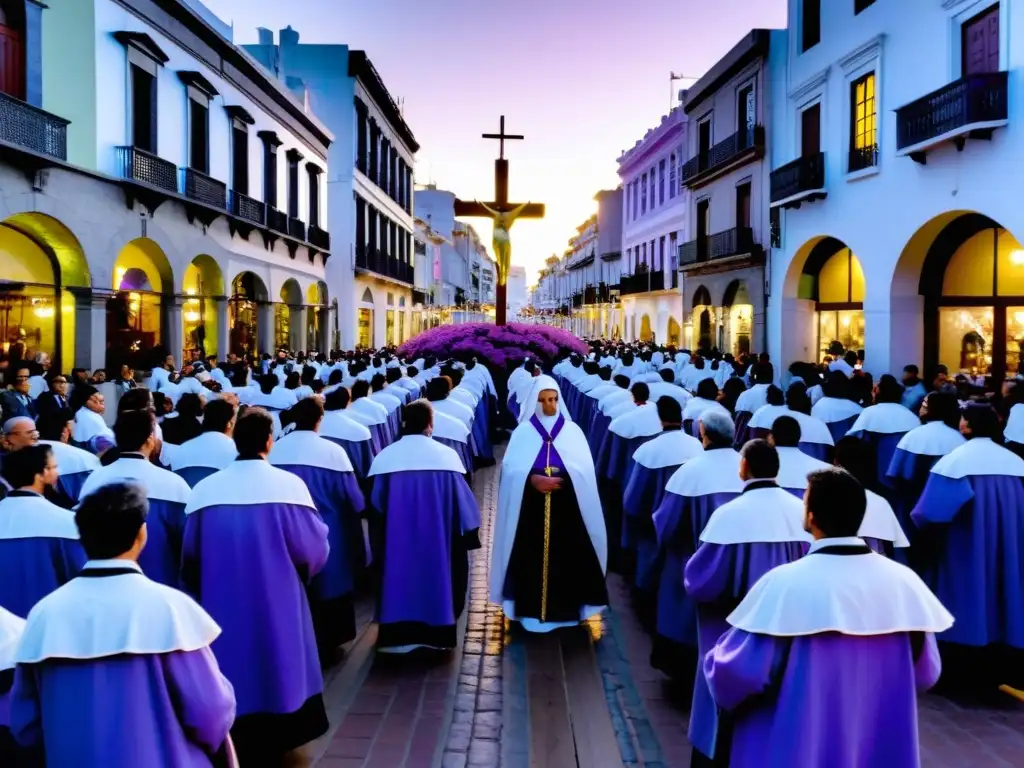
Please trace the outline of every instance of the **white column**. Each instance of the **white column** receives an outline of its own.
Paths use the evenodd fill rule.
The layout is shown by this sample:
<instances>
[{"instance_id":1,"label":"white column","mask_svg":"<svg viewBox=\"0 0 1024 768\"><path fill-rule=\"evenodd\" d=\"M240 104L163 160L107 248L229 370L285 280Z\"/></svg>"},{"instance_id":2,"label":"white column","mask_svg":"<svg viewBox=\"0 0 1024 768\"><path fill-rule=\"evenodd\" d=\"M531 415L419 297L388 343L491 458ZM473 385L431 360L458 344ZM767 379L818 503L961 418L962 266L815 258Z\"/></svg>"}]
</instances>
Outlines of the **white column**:
<instances>
[{"instance_id":1,"label":"white column","mask_svg":"<svg viewBox=\"0 0 1024 768\"><path fill-rule=\"evenodd\" d=\"M332 313L330 307L323 307L313 311L318 312L319 328L319 335L317 339L317 350L325 354L329 354L331 346L332 326Z\"/></svg>"},{"instance_id":2,"label":"white column","mask_svg":"<svg viewBox=\"0 0 1024 768\"><path fill-rule=\"evenodd\" d=\"M164 317L165 325L163 329L163 342L179 367L183 364L183 339L182 306L187 297L173 296L168 296L163 298L164 306Z\"/></svg>"},{"instance_id":3,"label":"white column","mask_svg":"<svg viewBox=\"0 0 1024 768\"><path fill-rule=\"evenodd\" d=\"M289 346L294 350L307 351L307 338L306 307L302 305L290 306Z\"/></svg>"},{"instance_id":4,"label":"white column","mask_svg":"<svg viewBox=\"0 0 1024 768\"><path fill-rule=\"evenodd\" d=\"M274 343L274 308L273 303L267 303L258 305L257 314L258 352L272 354Z\"/></svg>"},{"instance_id":5,"label":"white column","mask_svg":"<svg viewBox=\"0 0 1024 768\"><path fill-rule=\"evenodd\" d=\"M230 323L229 300L225 297L219 297L215 299L216 303L217 331L217 352L218 360L226 360L230 349Z\"/></svg>"},{"instance_id":6,"label":"white column","mask_svg":"<svg viewBox=\"0 0 1024 768\"><path fill-rule=\"evenodd\" d=\"M88 288L71 288L75 298L75 355L74 366L85 368L90 372L105 367L107 310L106 304L111 292L93 290ZM70 361L64 361L67 368Z\"/></svg>"}]
</instances>

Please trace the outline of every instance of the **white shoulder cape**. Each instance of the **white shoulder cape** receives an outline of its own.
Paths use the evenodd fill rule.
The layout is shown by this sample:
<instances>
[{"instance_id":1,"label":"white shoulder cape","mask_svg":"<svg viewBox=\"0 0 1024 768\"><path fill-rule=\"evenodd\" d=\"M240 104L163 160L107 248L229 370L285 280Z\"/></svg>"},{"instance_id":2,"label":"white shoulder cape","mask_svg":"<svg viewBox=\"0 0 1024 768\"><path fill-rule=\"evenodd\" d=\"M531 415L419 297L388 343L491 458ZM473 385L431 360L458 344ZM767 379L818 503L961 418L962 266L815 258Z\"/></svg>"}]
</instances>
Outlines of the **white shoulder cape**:
<instances>
[{"instance_id":1,"label":"white shoulder cape","mask_svg":"<svg viewBox=\"0 0 1024 768\"><path fill-rule=\"evenodd\" d=\"M695 497L718 493L740 493L743 489L744 485L739 476L740 457L738 453L730 448L720 448L706 451L684 464L672 475L666 486L666 491L685 497Z\"/></svg>"},{"instance_id":2,"label":"white shoulder cape","mask_svg":"<svg viewBox=\"0 0 1024 768\"><path fill-rule=\"evenodd\" d=\"M103 417L83 406L76 413L72 436L76 442L85 443L98 436L104 436L113 442L114 438L112 430L106 423Z\"/></svg>"},{"instance_id":3,"label":"white shoulder cape","mask_svg":"<svg viewBox=\"0 0 1024 768\"><path fill-rule=\"evenodd\" d=\"M958 431L939 421L934 421L915 428L903 435L897 446L898 449L914 454L935 457L944 456L968 442Z\"/></svg>"},{"instance_id":4,"label":"white shoulder cape","mask_svg":"<svg viewBox=\"0 0 1024 768\"><path fill-rule=\"evenodd\" d=\"M749 389L740 394L736 403L736 412L747 412L754 413L767 403L767 393L769 384L755 384Z\"/></svg>"},{"instance_id":5,"label":"white shoulder cape","mask_svg":"<svg viewBox=\"0 0 1024 768\"><path fill-rule=\"evenodd\" d=\"M275 442L267 459L275 466L306 466L340 472L353 472L353 467L347 454L342 447L311 431L296 431L291 432Z\"/></svg>"},{"instance_id":6,"label":"white shoulder cape","mask_svg":"<svg viewBox=\"0 0 1024 768\"><path fill-rule=\"evenodd\" d=\"M179 445L169 454L171 458L170 465L173 471L196 467L202 467L214 469L224 469L235 460L238 454L233 440L223 433L215 432L206 432Z\"/></svg>"},{"instance_id":7,"label":"white shoulder cape","mask_svg":"<svg viewBox=\"0 0 1024 768\"><path fill-rule=\"evenodd\" d=\"M22 636L26 621L19 617L0 607L0 673L14 668L16 664L16 652Z\"/></svg>"},{"instance_id":8,"label":"white shoulder cape","mask_svg":"<svg viewBox=\"0 0 1024 768\"><path fill-rule=\"evenodd\" d=\"M466 470L458 454L452 449L424 435L407 435L383 449L373 460L368 476L372 476L411 471L449 471L464 475Z\"/></svg>"},{"instance_id":9,"label":"white shoulder cape","mask_svg":"<svg viewBox=\"0 0 1024 768\"><path fill-rule=\"evenodd\" d=\"M793 416L793 412L785 405L774 405L766 404L754 412L748 423L749 428L754 428L771 430L775 420L782 416Z\"/></svg>"},{"instance_id":10,"label":"white shoulder cape","mask_svg":"<svg viewBox=\"0 0 1024 768\"><path fill-rule=\"evenodd\" d=\"M1024 477L1024 460L1007 449L986 438L974 438L942 458L932 468L932 473L954 479L959 479L969 476L1001 476Z\"/></svg>"},{"instance_id":11,"label":"white shoulder cape","mask_svg":"<svg viewBox=\"0 0 1024 768\"><path fill-rule=\"evenodd\" d=\"M700 441L681 430L672 430L661 434L637 448L633 455L634 462L648 469L659 469L672 466L679 466L699 455L703 455L703 447Z\"/></svg>"},{"instance_id":12,"label":"white shoulder cape","mask_svg":"<svg viewBox=\"0 0 1024 768\"><path fill-rule=\"evenodd\" d=\"M40 444L49 446L52 450L58 465L58 470L61 475L68 475L94 471L102 466L99 457L85 450L57 441L39 440Z\"/></svg>"},{"instance_id":13,"label":"white shoulder cape","mask_svg":"<svg viewBox=\"0 0 1024 768\"><path fill-rule=\"evenodd\" d=\"M433 436L458 442L465 443L469 441L470 430L464 422L448 414L441 411L436 411L433 415Z\"/></svg>"},{"instance_id":14,"label":"white shoulder cape","mask_svg":"<svg viewBox=\"0 0 1024 768\"><path fill-rule=\"evenodd\" d=\"M1024 444L1024 403L1018 403L1011 408L1009 416L1004 429L1004 436L1007 441Z\"/></svg>"},{"instance_id":15,"label":"white shoulder cape","mask_svg":"<svg viewBox=\"0 0 1024 768\"><path fill-rule=\"evenodd\" d=\"M662 431L662 426L656 406L650 402L642 406L639 406L613 419L608 428L609 432L626 439L656 435Z\"/></svg>"},{"instance_id":16,"label":"white shoulder cape","mask_svg":"<svg viewBox=\"0 0 1024 768\"><path fill-rule=\"evenodd\" d=\"M185 510L186 516L212 506L250 506L280 504L289 504L308 507L313 510L317 510L303 479L264 460L237 460L226 468L203 479L194 488Z\"/></svg>"},{"instance_id":17,"label":"white shoulder cape","mask_svg":"<svg viewBox=\"0 0 1024 768\"><path fill-rule=\"evenodd\" d=\"M38 663L49 659L89 660L124 654L143 655L197 650L209 646L220 634L220 628L200 606L184 593L149 580L141 572L137 573L90 578L79 576L41 600L29 613L16 657L18 664ZM127 561L95 561L86 564L84 571L97 567L132 567Z\"/></svg>"},{"instance_id":18,"label":"white shoulder cape","mask_svg":"<svg viewBox=\"0 0 1024 768\"><path fill-rule=\"evenodd\" d=\"M737 498L717 508L710 517L700 536L700 541L711 544L726 545L754 543L811 542L813 537L803 529L804 508L801 501L782 488L772 487L745 491Z\"/></svg>"},{"instance_id":19,"label":"white shoulder cape","mask_svg":"<svg viewBox=\"0 0 1024 768\"><path fill-rule=\"evenodd\" d=\"M776 567L762 577L728 618L729 624L746 632L783 637L803 636L829 632L858 636L869 636L907 632L941 632L953 625L953 617L912 570L878 553L855 555L813 554L817 549L831 545L864 544L860 539L822 539L812 545L811 553L797 561Z\"/></svg>"},{"instance_id":20,"label":"white shoulder cape","mask_svg":"<svg viewBox=\"0 0 1024 768\"><path fill-rule=\"evenodd\" d=\"M34 494L30 496L9 496L0 502L0 540L42 538L78 540L79 534L73 513L50 502L43 497Z\"/></svg>"},{"instance_id":21,"label":"white shoulder cape","mask_svg":"<svg viewBox=\"0 0 1024 768\"><path fill-rule=\"evenodd\" d=\"M512 434L504 454L498 497L497 515L494 522L494 534L490 575L490 593L492 602L503 603L504 583L516 534L525 486L536 458L544 443L540 434L529 421L519 424ZM604 573L607 566L607 534L592 456L584 433L576 424L567 419L552 444L563 462L570 477L586 529Z\"/></svg>"},{"instance_id":22,"label":"white shoulder cape","mask_svg":"<svg viewBox=\"0 0 1024 768\"><path fill-rule=\"evenodd\" d=\"M860 414L849 431L853 433L862 431L883 434L907 433L921 425L920 419L909 409L898 403L882 403L867 407Z\"/></svg>"},{"instance_id":23,"label":"white shoulder cape","mask_svg":"<svg viewBox=\"0 0 1024 768\"><path fill-rule=\"evenodd\" d=\"M859 416L863 409L858 404L843 398L823 397L813 405L811 415L827 424L842 421L854 416Z\"/></svg>"},{"instance_id":24,"label":"white shoulder cape","mask_svg":"<svg viewBox=\"0 0 1024 768\"><path fill-rule=\"evenodd\" d=\"M182 478L170 471L157 466L142 458L127 458L123 456L111 464L100 468L92 472L83 485L79 495L83 499L98 488L118 482L131 481L138 483L146 490L147 496L151 499L183 504L188 502L192 490Z\"/></svg>"}]
</instances>

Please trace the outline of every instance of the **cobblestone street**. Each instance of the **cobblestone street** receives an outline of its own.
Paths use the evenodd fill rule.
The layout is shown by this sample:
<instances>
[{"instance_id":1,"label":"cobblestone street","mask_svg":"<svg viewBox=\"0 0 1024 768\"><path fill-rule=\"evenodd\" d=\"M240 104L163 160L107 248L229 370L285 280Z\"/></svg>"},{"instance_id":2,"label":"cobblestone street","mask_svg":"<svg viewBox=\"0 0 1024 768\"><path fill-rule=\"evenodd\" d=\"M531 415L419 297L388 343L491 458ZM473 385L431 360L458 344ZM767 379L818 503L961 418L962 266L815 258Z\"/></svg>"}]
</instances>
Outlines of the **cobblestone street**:
<instances>
[{"instance_id":1,"label":"cobblestone street","mask_svg":"<svg viewBox=\"0 0 1024 768\"><path fill-rule=\"evenodd\" d=\"M333 730L314 745L316 768L465 768L470 765L509 768L615 768L688 768L691 750L686 737L689 701L649 664L650 639L633 613L627 584L617 575L609 575L610 612L578 630L537 637L507 627L500 609L486 600L491 533L497 495L499 468L478 470L474 484L482 511L481 550L472 554L469 602L460 626L461 647L449 654L375 655L376 632L369 600L360 604L361 635L347 648L344 661L328 671L325 696ZM923 768L1014 768L1024 763L1024 705L1007 695L993 706L974 706L927 694L920 703Z\"/></svg>"}]
</instances>

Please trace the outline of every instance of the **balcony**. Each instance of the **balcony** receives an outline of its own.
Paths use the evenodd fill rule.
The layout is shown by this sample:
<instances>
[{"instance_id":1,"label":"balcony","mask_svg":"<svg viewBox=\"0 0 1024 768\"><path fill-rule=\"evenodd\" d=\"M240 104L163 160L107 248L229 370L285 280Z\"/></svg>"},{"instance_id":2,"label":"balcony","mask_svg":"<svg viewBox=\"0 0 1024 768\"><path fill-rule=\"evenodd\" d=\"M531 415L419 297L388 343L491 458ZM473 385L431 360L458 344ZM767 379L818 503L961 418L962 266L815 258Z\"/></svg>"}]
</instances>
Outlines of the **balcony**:
<instances>
[{"instance_id":1,"label":"balcony","mask_svg":"<svg viewBox=\"0 0 1024 768\"><path fill-rule=\"evenodd\" d=\"M952 141L961 152L967 139L990 139L994 129L1008 124L1008 85L1007 72L1003 71L966 76L896 110L897 130L897 156L908 156L918 163L925 164L927 152L946 141Z\"/></svg>"},{"instance_id":2,"label":"balcony","mask_svg":"<svg viewBox=\"0 0 1024 768\"><path fill-rule=\"evenodd\" d=\"M307 238L305 222L295 217L289 217L288 222L288 235L293 238L300 241L305 242Z\"/></svg>"},{"instance_id":3,"label":"balcony","mask_svg":"<svg viewBox=\"0 0 1024 768\"><path fill-rule=\"evenodd\" d=\"M574 309L583 307L584 300L584 294L581 292L577 292L572 295L572 306Z\"/></svg>"},{"instance_id":4,"label":"balcony","mask_svg":"<svg viewBox=\"0 0 1024 768\"><path fill-rule=\"evenodd\" d=\"M770 193L771 207L798 208L804 202L812 202L826 197L825 184L825 153L819 153L801 157L772 171L770 178Z\"/></svg>"},{"instance_id":5,"label":"balcony","mask_svg":"<svg viewBox=\"0 0 1024 768\"><path fill-rule=\"evenodd\" d=\"M687 242L679 246L679 262L681 271L686 271L695 265L743 256L760 256L763 250L754 240L752 229L748 227L738 227Z\"/></svg>"},{"instance_id":6,"label":"balcony","mask_svg":"<svg viewBox=\"0 0 1024 768\"><path fill-rule=\"evenodd\" d=\"M233 215L250 223L260 226L264 225L266 209L265 204L242 193L235 191L231 191L230 196L230 211Z\"/></svg>"},{"instance_id":7,"label":"balcony","mask_svg":"<svg viewBox=\"0 0 1024 768\"><path fill-rule=\"evenodd\" d=\"M852 173L870 168L876 167L878 163L878 150L877 143L866 147L850 149L848 163L848 172Z\"/></svg>"},{"instance_id":8,"label":"balcony","mask_svg":"<svg viewBox=\"0 0 1024 768\"><path fill-rule=\"evenodd\" d=\"M620 294L624 296L627 295L665 290L665 285L664 274L661 270L652 272L648 271L640 271L632 275L622 274L620 281Z\"/></svg>"},{"instance_id":9,"label":"balcony","mask_svg":"<svg viewBox=\"0 0 1024 768\"><path fill-rule=\"evenodd\" d=\"M271 230L285 235L289 234L288 223L288 217L284 212L268 205L266 208L266 226Z\"/></svg>"},{"instance_id":10,"label":"balcony","mask_svg":"<svg viewBox=\"0 0 1024 768\"><path fill-rule=\"evenodd\" d=\"M182 168L184 194L188 199L219 209L226 209L227 189L225 184L197 170L190 168Z\"/></svg>"},{"instance_id":11,"label":"balcony","mask_svg":"<svg viewBox=\"0 0 1024 768\"><path fill-rule=\"evenodd\" d=\"M414 267L410 264L403 262L396 258L376 249L365 247L361 247L356 250L355 268L371 272L383 277L410 284L414 282Z\"/></svg>"},{"instance_id":12,"label":"balcony","mask_svg":"<svg viewBox=\"0 0 1024 768\"><path fill-rule=\"evenodd\" d=\"M684 164L682 170L682 183L689 188L698 187L712 180L723 173L749 160L764 156L764 130L762 126L756 125L751 127L744 128L715 145L705 152L699 153Z\"/></svg>"},{"instance_id":13,"label":"balcony","mask_svg":"<svg viewBox=\"0 0 1024 768\"><path fill-rule=\"evenodd\" d=\"M329 251L331 246L330 234L326 231L315 225L311 224L308 229L308 242L317 248L324 251Z\"/></svg>"},{"instance_id":14,"label":"balcony","mask_svg":"<svg viewBox=\"0 0 1024 768\"><path fill-rule=\"evenodd\" d=\"M120 173L123 178L176 194L178 193L177 169L174 164L161 158L154 154L133 146L121 146L116 148Z\"/></svg>"},{"instance_id":15,"label":"balcony","mask_svg":"<svg viewBox=\"0 0 1024 768\"><path fill-rule=\"evenodd\" d=\"M51 114L9 95L0 93L0 140L41 155L45 155L61 161L67 161L67 128L69 121Z\"/></svg>"}]
</instances>

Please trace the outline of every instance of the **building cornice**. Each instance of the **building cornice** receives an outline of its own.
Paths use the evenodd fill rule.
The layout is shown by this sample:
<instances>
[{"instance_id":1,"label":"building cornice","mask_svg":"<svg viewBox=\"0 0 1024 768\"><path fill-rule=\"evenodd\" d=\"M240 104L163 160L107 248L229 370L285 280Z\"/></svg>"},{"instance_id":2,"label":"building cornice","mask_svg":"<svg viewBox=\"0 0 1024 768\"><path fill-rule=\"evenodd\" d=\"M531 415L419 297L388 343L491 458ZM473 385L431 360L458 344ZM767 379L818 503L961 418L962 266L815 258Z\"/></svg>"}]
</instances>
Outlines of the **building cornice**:
<instances>
[{"instance_id":1,"label":"building cornice","mask_svg":"<svg viewBox=\"0 0 1024 768\"><path fill-rule=\"evenodd\" d=\"M838 60L838 64L845 74L858 69L865 64L878 57L881 53L885 38L885 34L880 34L875 37L862 44Z\"/></svg>"},{"instance_id":2,"label":"building cornice","mask_svg":"<svg viewBox=\"0 0 1024 768\"><path fill-rule=\"evenodd\" d=\"M805 80L799 85L790 90L788 95L790 99L799 100L809 95L826 83L831 71L831 64Z\"/></svg>"},{"instance_id":3,"label":"building cornice","mask_svg":"<svg viewBox=\"0 0 1024 768\"><path fill-rule=\"evenodd\" d=\"M686 122L685 115L681 106L673 109L671 113L662 117L661 123L656 127L648 131L633 147L622 154L618 159L619 168L618 172L620 176L625 175L631 168L661 149L671 140L681 133Z\"/></svg>"},{"instance_id":4,"label":"building cornice","mask_svg":"<svg viewBox=\"0 0 1024 768\"><path fill-rule=\"evenodd\" d=\"M411 153L415 154L421 148L403 117L399 108L385 86L382 79L365 52L352 49L349 53L348 76L357 78L384 117Z\"/></svg>"}]
</instances>

